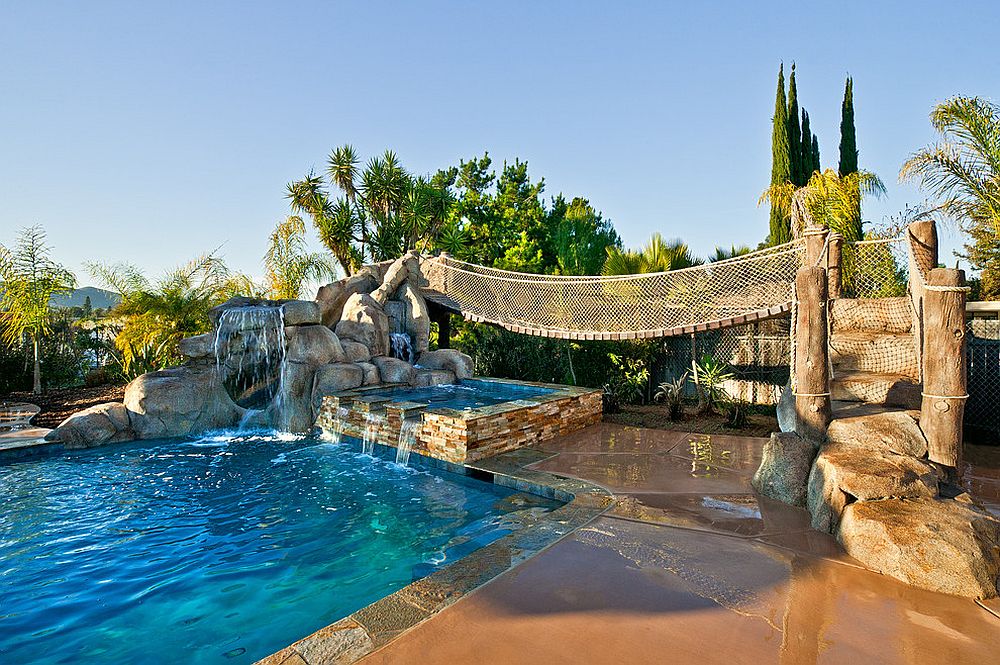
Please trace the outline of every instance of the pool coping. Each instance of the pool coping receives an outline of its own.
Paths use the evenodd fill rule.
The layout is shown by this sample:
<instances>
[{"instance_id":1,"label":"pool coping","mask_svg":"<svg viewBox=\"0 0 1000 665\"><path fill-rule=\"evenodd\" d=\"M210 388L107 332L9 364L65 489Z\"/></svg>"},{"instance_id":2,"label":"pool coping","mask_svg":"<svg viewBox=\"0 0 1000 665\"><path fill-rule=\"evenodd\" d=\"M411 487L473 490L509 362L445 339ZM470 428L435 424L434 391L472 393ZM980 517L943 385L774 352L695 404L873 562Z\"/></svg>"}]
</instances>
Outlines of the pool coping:
<instances>
[{"instance_id":1,"label":"pool coping","mask_svg":"<svg viewBox=\"0 0 1000 665\"><path fill-rule=\"evenodd\" d=\"M614 498L610 491L593 483L526 468L532 464L547 458L552 454L529 448L521 448L462 465L426 457L421 458L422 463L519 491L562 501L563 505L541 516L537 523L525 526L382 598L258 661L257 665L323 665L331 663L353 663L372 653L491 581L556 543L564 537L603 514L612 506Z\"/></svg>"}]
</instances>

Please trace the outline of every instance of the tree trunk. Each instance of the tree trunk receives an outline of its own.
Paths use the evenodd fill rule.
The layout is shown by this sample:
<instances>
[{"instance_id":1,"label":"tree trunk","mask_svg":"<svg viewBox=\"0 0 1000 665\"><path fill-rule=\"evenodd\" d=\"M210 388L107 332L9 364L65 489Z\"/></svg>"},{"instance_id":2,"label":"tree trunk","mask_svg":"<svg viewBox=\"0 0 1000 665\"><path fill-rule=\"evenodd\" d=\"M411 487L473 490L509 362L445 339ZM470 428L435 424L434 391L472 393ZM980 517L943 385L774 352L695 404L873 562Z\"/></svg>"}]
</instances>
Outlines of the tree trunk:
<instances>
[{"instance_id":1,"label":"tree trunk","mask_svg":"<svg viewBox=\"0 0 1000 665\"><path fill-rule=\"evenodd\" d=\"M795 390L796 432L804 439L819 443L825 442L828 426L832 418L828 353L827 301L828 297L827 275L825 268L818 266L799 268L796 280L796 294L797 298L795 354Z\"/></svg>"},{"instance_id":2,"label":"tree trunk","mask_svg":"<svg viewBox=\"0 0 1000 665\"><path fill-rule=\"evenodd\" d=\"M41 371L39 353L39 343L36 338L33 342L34 363L33 372L33 393L37 395L42 392L41 379Z\"/></svg>"}]
</instances>

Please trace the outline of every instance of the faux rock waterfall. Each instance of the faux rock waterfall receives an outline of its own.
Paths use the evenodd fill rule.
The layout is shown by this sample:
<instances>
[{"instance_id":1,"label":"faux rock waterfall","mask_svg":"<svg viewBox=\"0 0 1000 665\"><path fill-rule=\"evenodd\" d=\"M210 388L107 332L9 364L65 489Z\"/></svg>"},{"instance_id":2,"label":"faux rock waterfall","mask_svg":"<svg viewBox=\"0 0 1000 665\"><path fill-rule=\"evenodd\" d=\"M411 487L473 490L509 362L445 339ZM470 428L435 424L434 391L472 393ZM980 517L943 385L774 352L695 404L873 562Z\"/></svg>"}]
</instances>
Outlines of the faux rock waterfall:
<instances>
[{"instance_id":1,"label":"faux rock waterfall","mask_svg":"<svg viewBox=\"0 0 1000 665\"><path fill-rule=\"evenodd\" d=\"M124 403L105 403L72 415L49 434L48 439L62 442L68 447L86 447L126 440L190 435L209 430L238 427L271 427L292 432L304 432L312 428L323 397L345 390L380 384L426 386L452 382L473 376L473 362L468 356L452 349L429 350L430 322L427 304L420 290L424 283L418 254L410 253L395 261L364 267L359 273L320 288L315 301L275 301L246 298L234 298L211 311L212 332L181 340L180 351L186 360L181 366L144 374L127 385Z\"/></svg>"}]
</instances>

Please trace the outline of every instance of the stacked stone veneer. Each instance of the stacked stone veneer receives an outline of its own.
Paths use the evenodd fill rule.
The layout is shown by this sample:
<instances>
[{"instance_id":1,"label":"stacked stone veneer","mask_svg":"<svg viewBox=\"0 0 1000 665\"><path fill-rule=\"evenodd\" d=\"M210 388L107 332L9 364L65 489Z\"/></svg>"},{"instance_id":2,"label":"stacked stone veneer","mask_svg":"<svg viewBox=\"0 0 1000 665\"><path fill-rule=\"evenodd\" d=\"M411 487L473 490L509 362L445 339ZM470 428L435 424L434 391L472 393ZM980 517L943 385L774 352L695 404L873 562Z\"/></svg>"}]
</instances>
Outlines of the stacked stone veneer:
<instances>
[{"instance_id":1,"label":"stacked stone veneer","mask_svg":"<svg viewBox=\"0 0 1000 665\"><path fill-rule=\"evenodd\" d=\"M470 410L457 410L404 402L395 402L385 397L366 397L363 391L352 391L324 398L316 424L327 434L331 433L339 410L346 410L346 416L342 419L344 435L363 439L371 415L377 423L377 439L380 444L396 446L403 419L420 419L413 451L422 455L457 464L464 464L567 434L600 422L602 411L602 391L593 389L489 379L519 385L541 386L551 389L551 393Z\"/></svg>"}]
</instances>

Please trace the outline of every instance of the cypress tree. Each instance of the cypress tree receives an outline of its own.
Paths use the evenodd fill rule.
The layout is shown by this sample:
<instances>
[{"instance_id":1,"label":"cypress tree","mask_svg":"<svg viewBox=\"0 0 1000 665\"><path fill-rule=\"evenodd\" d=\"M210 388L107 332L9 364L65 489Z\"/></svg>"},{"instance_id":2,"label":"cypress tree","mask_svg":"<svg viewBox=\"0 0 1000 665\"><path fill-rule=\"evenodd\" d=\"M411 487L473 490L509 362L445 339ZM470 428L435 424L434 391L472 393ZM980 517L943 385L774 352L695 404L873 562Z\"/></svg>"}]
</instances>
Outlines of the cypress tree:
<instances>
[{"instance_id":1,"label":"cypress tree","mask_svg":"<svg viewBox=\"0 0 1000 665\"><path fill-rule=\"evenodd\" d=\"M811 151L812 155L813 171L821 171L820 152L818 140L817 136L813 133Z\"/></svg>"},{"instance_id":2,"label":"cypress tree","mask_svg":"<svg viewBox=\"0 0 1000 665\"><path fill-rule=\"evenodd\" d=\"M840 126L839 166L838 170L841 177L858 171L858 155L854 115L853 92L853 79L848 75L845 85L845 91L842 106L842 116ZM854 212L853 218L854 234L855 239L863 239L863 231L860 204Z\"/></svg>"},{"instance_id":3,"label":"cypress tree","mask_svg":"<svg viewBox=\"0 0 1000 665\"><path fill-rule=\"evenodd\" d=\"M783 63L779 69L774 115L772 121L772 162L771 185L784 184L790 180L790 151L788 131L788 121L783 70ZM769 241L772 245L785 243L791 240L790 221L789 217L780 210L772 203L770 214L770 226Z\"/></svg>"},{"instance_id":4,"label":"cypress tree","mask_svg":"<svg viewBox=\"0 0 1000 665\"><path fill-rule=\"evenodd\" d=\"M801 128L801 143L798 147L799 151L799 159L802 166L801 176L801 185L806 185L814 170L812 160L812 135L808 112L803 108L801 112L802 117Z\"/></svg>"},{"instance_id":5,"label":"cypress tree","mask_svg":"<svg viewBox=\"0 0 1000 665\"><path fill-rule=\"evenodd\" d=\"M788 107L787 115L788 121L788 135L790 163L790 178L793 184L800 186L804 183L802 179L803 166L801 162L801 131L799 123L799 108L797 98L797 91L794 62L793 62L789 82Z\"/></svg>"}]
</instances>

